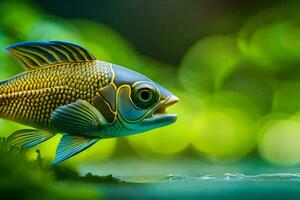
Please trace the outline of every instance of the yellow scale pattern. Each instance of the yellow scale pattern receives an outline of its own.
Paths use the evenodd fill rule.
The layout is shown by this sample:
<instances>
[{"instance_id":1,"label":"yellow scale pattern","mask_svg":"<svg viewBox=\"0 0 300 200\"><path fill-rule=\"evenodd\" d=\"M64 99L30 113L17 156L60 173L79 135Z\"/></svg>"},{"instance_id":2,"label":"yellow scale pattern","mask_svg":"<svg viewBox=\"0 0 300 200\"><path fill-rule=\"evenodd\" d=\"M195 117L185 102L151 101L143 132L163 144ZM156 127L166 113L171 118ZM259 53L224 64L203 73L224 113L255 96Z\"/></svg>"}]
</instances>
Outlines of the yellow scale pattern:
<instances>
[{"instance_id":1,"label":"yellow scale pattern","mask_svg":"<svg viewBox=\"0 0 300 200\"><path fill-rule=\"evenodd\" d=\"M97 91L112 81L112 71L111 64L99 61L88 61L90 62L74 63L67 63L48 66L22 73L4 81L0 85L0 116L12 120L28 125L34 125L43 128L50 128L50 117L53 110L60 106L65 105L80 99L85 100L91 103L93 98L97 93Z\"/></svg>"}]
</instances>

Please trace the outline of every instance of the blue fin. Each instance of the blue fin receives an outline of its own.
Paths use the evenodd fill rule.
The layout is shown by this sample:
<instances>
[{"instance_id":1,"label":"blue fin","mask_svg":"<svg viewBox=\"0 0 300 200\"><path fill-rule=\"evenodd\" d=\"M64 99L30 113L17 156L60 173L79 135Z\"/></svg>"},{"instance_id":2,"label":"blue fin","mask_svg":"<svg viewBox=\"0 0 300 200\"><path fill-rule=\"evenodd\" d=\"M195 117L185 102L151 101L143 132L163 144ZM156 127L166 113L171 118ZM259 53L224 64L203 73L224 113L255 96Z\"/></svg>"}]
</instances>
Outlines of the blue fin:
<instances>
[{"instance_id":1,"label":"blue fin","mask_svg":"<svg viewBox=\"0 0 300 200\"><path fill-rule=\"evenodd\" d=\"M62 63L79 62L97 60L94 56L84 48L79 45L67 42L59 41L38 41L34 42L25 42L12 45L5 48L6 52L15 59L22 65L25 70L29 70L53 64Z\"/></svg>"},{"instance_id":2,"label":"blue fin","mask_svg":"<svg viewBox=\"0 0 300 200\"><path fill-rule=\"evenodd\" d=\"M77 100L77 101L64 106L59 107L52 112L51 119L51 127L55 130L62 132L76 134L88 133L95 132L100 130L108 124L106 120L98 110L92 105L86 101L82 100Z\"/></svg>"},{"instance_id":3,"label":"blue fin","mask_svg":"<svg viewBox=\"0 0 300 200\"><path fill-rule=\"evenodd\" d=\"M81 152L97 142L98 140L99 142L100 138L88 138L76 135L63 135L63 136L61 139L56 151L56 155L55 160L51 163L54 165L59 163Z\"/></svg>"},{"instance_id":4,"label":"blue fin","mask_svg":"<svg viewBox=\"0 0 300 200\"><path fill-rule=\"evenodd\" d=\"M53 133L41 130L35 129L24 129L16 131L10 135L7 139L8 144L15 146L19 146L25 148L29 148L41 143L49 139L56 134L53 134Z\"/></svg>"}]
</instances>

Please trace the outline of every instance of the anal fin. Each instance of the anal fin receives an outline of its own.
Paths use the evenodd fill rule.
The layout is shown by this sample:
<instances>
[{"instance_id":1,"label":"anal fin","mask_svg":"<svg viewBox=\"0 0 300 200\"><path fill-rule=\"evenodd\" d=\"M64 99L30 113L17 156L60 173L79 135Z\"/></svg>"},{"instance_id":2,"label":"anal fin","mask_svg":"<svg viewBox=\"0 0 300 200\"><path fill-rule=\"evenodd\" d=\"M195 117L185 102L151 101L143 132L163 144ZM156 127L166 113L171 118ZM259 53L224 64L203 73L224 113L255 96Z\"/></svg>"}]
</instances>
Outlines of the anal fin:
<instances>
[{"instance_id":1,"label":"anal fin","mask_svg":"<svg viewBox=\"0 0 300 200\"><path fill-rule=\"evenodd\" d=\"M19 146L23 148L29 148L44 142L54 136L56 134L54 134L50 132L37 129L21 129L23 130L18 130L11 134L7 139L8 144L15 146Z\"/></svg>"},{"instance_id":2,"label":"anal fin","mask_svg":"<svg viewBox=\"0 0 300 200\"><path fill-rule=\"evenodd\" d=\"M99 138L90 138L84 137L77 135L71 135L65 134L61 139L56 151L56 155L55 160L51 163L55 165L83 151L101 139Z\"/></svg>"}]
</instances>

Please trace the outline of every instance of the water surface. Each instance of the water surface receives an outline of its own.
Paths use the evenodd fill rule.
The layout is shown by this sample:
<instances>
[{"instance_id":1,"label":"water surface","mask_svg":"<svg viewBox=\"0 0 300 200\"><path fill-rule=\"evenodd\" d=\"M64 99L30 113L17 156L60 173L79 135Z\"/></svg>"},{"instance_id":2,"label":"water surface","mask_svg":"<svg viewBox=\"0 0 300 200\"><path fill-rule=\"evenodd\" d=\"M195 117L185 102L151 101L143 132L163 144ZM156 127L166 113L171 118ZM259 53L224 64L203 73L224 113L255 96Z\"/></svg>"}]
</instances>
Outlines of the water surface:
<instances>
[{"instance_id":1,"label":"water surface","mask_svg":"<svg viewBox=\"0 0 300 200\"><path fill-rule=\"evenodd\" d=\"M112 161L80 165L81 173L84 174L88 172L99 175L106 175L111 174L115 177L126 181L126 183L117 184L102 184L94 185L98 191L104 193L107 198L114 199L212 199L300 199L300 170L299 166L287 167L272 166L259 160L249 160L230 164L210 163L206 161L191 159L159 160L125 159L117 159Z\"/></svg>"}]
</instances>

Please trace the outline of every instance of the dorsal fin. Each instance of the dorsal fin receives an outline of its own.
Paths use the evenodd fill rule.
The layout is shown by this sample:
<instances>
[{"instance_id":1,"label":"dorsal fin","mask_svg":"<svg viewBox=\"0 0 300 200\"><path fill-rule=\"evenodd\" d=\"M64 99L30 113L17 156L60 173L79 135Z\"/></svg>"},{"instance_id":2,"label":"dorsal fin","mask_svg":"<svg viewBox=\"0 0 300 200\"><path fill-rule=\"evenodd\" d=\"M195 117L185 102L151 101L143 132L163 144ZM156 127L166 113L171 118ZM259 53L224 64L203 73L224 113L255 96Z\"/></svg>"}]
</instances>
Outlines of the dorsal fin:
<instances>
[{"instance_id":1,"label":"dorsal fin","mask_svg":"<svg viewBox=\"0 0 300 200\"><path fill-rule=\"evenodd\" d=\"M36 69L47 65L59 63L81 62L95 60L97 59L88 51L84 48L76 44L60 41L38 41L36 42L25 42L12 45L5 48L6 52L15 59L20 62L24 69L27 70Z\"/></svg>"}]
</instances>

